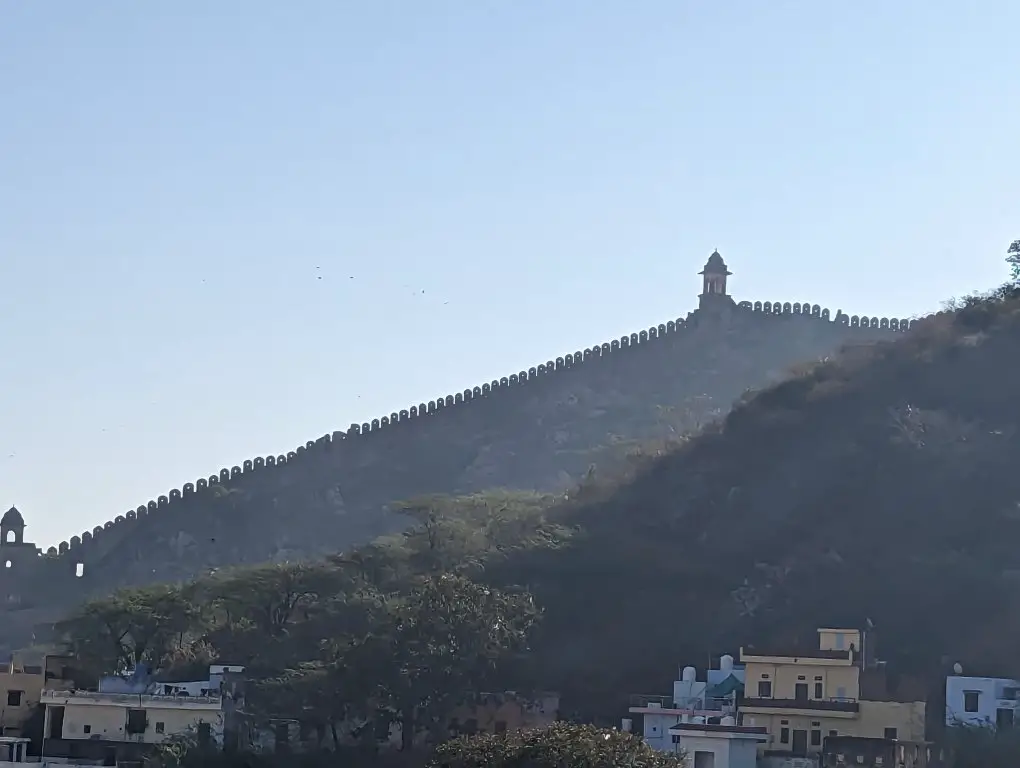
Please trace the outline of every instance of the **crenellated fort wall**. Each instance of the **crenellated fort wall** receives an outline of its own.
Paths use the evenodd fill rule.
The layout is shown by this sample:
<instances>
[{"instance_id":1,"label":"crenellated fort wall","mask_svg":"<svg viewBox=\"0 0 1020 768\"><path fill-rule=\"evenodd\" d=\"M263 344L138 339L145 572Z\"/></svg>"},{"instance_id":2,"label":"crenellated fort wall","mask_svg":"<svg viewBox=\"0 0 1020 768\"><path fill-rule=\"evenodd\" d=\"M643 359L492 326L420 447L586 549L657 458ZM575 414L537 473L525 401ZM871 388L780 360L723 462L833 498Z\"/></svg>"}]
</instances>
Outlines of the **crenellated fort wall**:
<instances>
[{"instance_id":1,"label":"crenellated fort wall","mask_svg":"<svg viewBox=\"0 0 1020 768\"><path fill-rule=\"evenodd\" d=\"M723 313L699 309L690 315L564 355L495 380L440 397L313 440L285 454L257 457L185 484L43 552L34 548L18 550L0 569L0 597L6 596L7 611L32 610L140 581L189 578L206 566L263 561L271 557L306 555L314 537L329 547L342 539L357 543L405 523L390 519L381 528L378 518L386 504L415 492L462 492L484 484L485 472L477 469L477 479L464 481L462 470L476 468L490 443L514 444L500 454L516 487L547 487L552 479L532 479L533 467L525 466L513 477L513 465L532 448L518 446L545 429L545 443L568 443L579 419L593 420L590 443L607 431L596 422L619 401L627 412L606 428L623 431L643 399L684 400L692 395L680 391L690 379L689 392L721 388L723 399L763 383L767 368L803 362L803 355L831 353L847 341L892 338L913 326L913 319L852 316L805 302L728 302ZM755 337L746 350L733 354L732 373L720 388L703 368L718 368L727 348L739 345L742 337ZM544 409L562 410L579 397L593 404L583 413L551 417ZM774 346L749 362L764 339ZM154 558L149 551L158 542L167 552ZM303 519L314 530L310 537L301 533ZM376 517L355 514L358 509L375 509ZM446 465L436 453L453 454ZM547 425L560 417L556 430Z\"/></svg>"}]
</instances>

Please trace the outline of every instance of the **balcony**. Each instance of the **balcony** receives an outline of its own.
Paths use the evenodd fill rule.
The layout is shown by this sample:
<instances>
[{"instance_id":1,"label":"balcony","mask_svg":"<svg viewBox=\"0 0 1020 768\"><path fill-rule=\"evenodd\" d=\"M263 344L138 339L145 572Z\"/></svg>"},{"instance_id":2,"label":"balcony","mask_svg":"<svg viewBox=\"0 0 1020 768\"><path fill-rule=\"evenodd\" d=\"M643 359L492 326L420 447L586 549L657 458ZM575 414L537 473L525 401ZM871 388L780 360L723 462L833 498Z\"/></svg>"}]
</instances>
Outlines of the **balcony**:
<instances>
[{"instance_id":1,"label":"balcony","mask_svg":"<svg viewBox=\"0 0 1020 768\"><path fill-rule=\"evenodd\" d=\"M59 705L72 704L108 706L120 706L140 708L169 709L187 709L220 710L222 701L220 696L206 696L166 695L60 690L43 690L40 699L40 704Z\"/></svg>"},{"instance_id":2,"label":"balcony","mask_svg":"<svg viewBox=\"0 0 1020 768\"><path fill-rule=\"evenodd\" d=\"M740 652L741 663L767 662L772 663L807 663L844 662L848 665L854 663L857 654L850 650L792 649L763 648L741 647Z\"/></svg>"},{"instance_id":3,"label":"balcony","mask_svg":"<svg viewBox=\"0 0 1020 768\"><path fill-rule=\"evenodd\" d=\"M795 698L791 699L765 698L759 698L745 697L742 703L742 708L771 709L788 709L855 714L860 712L860 704L856 699L844 698L814 699Z\"/></svg>"},{"instance_id":4,"label":"balcony","mask_svg":"<svg viewBox=\"0 0 1020 768\"><path fill-rule=\"evenodd\" d=\"M733 698L701 698L685 701L675 702L672 696L644 695L635 695L630 697L630 709L653 709L658 708L670 710L682 710L686 712L729 714L736 712L736 705Z\"/></svg>"}]
</instances>

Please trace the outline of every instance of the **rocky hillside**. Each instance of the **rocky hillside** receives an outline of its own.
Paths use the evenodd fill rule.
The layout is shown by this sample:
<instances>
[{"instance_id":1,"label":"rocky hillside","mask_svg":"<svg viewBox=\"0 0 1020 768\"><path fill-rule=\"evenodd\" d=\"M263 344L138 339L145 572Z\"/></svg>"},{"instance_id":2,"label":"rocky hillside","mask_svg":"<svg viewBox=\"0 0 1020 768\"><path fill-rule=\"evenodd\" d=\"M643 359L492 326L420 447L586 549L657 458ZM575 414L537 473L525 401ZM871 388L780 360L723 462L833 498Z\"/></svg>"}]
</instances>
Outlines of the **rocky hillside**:
<instances>
[{"instance_id":1,"label":"rocky hillside","mask_svg":"<svg viewBox=\"0 0 1020 768\"><path fill-rule=\"evenodd\" d=\"M924 321L898 341L857 347L743 400L724 420L665 456L648 460L629 479L592 484L557 512L560 520L578 524L581 533L566 550L537 553L506 565L491 578L529 585L548 612L538 647L542 685L560 687L575 705L611 712L621 693L666 693L679 665L697 664L751 642L794 645L811 641L816 626L863 625L869 618L878 629L879 654L904 672L935 680L955 660L971 673L1018 674L1015 641L1020 613L1020 399L1020 293L1003 291L991 298Z\"/></svg>"},{"instance_id":2,"label":"rocky hillside","mask_svg":"<svg viewBox=\"0 0 1020 768\"><path fill-rule=\"evenodd\" d=\"M602 467L627 446L690 431L723 414L744 391L783 378L793 365L830 355L847 341L901 335L882 327L865 328L789 310L770 313L732 305L724 311L699 311L682 320L552 362L544 372L480 391L469 401L449 406L361 434L319 441L288 457L259 459L184 487L97 531L84 534L30 569L21 563L2 576L14 582L0 628L0 644L16 642L30 627L88 594L105 594L118 587L190 578L216 567L308 557L353 546L407 525L406 519L386 510L393 501L428 493L466 493L493 487L550 490L567 487L594 465ZM80 579L71 576L79 566L85 573Z\"/></svg>"}]
</instances>

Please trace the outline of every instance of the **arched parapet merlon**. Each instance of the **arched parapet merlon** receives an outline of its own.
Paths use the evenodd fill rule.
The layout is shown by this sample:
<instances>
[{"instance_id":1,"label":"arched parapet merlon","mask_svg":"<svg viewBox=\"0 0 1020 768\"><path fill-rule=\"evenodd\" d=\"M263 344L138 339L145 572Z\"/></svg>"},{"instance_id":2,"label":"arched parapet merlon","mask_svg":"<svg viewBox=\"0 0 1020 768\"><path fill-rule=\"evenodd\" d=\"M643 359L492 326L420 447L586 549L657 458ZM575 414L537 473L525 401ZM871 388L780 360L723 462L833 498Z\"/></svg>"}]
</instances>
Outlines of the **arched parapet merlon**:
<instances>
[{"instance_id":1,"label":"arched parapet merlon","mask_svg":"<svg viewBox=\"0 0 1020 768\"><path fill-rule=\"evenodd\" d=\"M148 503L148 510L150 514L154 512L158 509L158 503L154 500L150 500Z\"/></svg>"},{"instance_id":2,"label":"arched parapet merlon","mask_svg":"<svg viewBox=\"0 0 1020 768\"><path fill-rule=\"evenodd\" d=\"M294 452L289 452L286 457L287 464L291 461L296 457L296 453Z\"/></svg>"},{"instance_id":3,"label":"arched parapet merlon","mask_svg":"<svg viewBox=\"0 0 1020 768\"><path fill-rule=\"evenodd\" d=\"M103 534L103 528L97 525L92 531L92 539L94 540Z\"/></svg>"},{"instance_id":4,"label":"arched parapet merlon","mask_svg":"<svg viewBox=\"0 0 1020 768\"><path fill-rule=\"evenodd\" d=\"M201 491L207 489L208 485L208 481L204 478L199 478L195 483L197 491Z\"/></svg>"},{"instance_id":5,"label":"arched parapet merlon","mask_svg":"<svg viewBox=\"0 0 1020 768\"><path fill-rule=\"evenodd\" d=\"M254 469L254 465L253 460L245 460L242 464L242 472L249 472Z\"/></svg>"},{"instance_id":6,"label":"arched parapet merlon","mask_svg":"<svg viewBox=\"0 0 1020 768\"><path fill-rule=\"evenodd\" d=\"M114 519L113 524L117 524L122 523L126 520L125 516L118 516ZM112 524L110 524L110 527L112 527Z\"/></svg>"},{"instance_id":7,"label":"arched parapet merlon","mask_svg":"<svg viewBox=\"0 0 1020 768\"><path fill-rule=\"evenodd\" d=\"M401 422L405 421L411 418L410 408L406 410L401 410L399 413L399 417Z\"/></svg>"},{"instance_id":8,"label":"arched parapet merlon","mask_svg":"<svg viewBox=\"0 0 1020 768\"><path fill-rule=\"evenodd\" d=\"M290 454L285 455L278 455L276 460L277 466L282 465L288 463L290 458Z\"/></svg>"},{"instance_id":9,"label":"arched parapet merlon","mask_svg":"<svg viewBox=\"0 0 1020 768\"><path fill-rule=\"evenodd\" d=\"M114 521L108 521L101 527L104 531L112 529L114 525Z\"/></svg>"},{"instance_id":10,"label":"arched parapet merlon","mask_svg":"<svg viewBox=\"0 0 1020 768\"><path fill-rule=\"evenodd\" d=\"M70 550L70 546L68 542L64 541L58 545L58 554L65 554Z\"/></svg>"},{"instance_id":11,"label":"arched parapet merlon","mask_svg":"<svg viewBox=\"0 0 1020 768\"><path fill-rule=\"evenodd\" d=\"M82 546L87 546L93 542L93 532L86 531L81 534L81 542Z\"/></svg>"},{"instance_id":12,"label":"arched parapet merlon","mask_svg":"<svg viewBox=\"0 0 1020 768\"><path fill-rule=\"evenodd\" d=\"M195 493L195 485L192 483L186 483L183 487L182 491L184 496L189 496Z\"/></svg>"},{"instance_id":13,"label":"arched parapet merlon","mask_svg":"<svg viewBox=\"0 0 1020 768\"><path fill-rule=\"evenodd\" d=\"M173 501L180 500L181 496L181 491L174 489L169 492L169 500Z\"/></svg>"},{"instance_id":14,"label":"arched parapet merlon","mask_svg":"<svg viewBox=\"0 0 1020 768\"><path fill-rule=\"evenodd\" d=\"M149 511L149 507L145 505L140 505L136 510L136 517L141 518L147 516Z\"/></svg>"},{"instance_id":15,"label":"arched parapet merlon","mask_svg":"<svg viewBox=\"0 0 1020 768\"><path fill-rule=\"evenodd\" d=\"M226 468L222 468L219 473L219 481L224 484L228 482L230 478L230 471Z\"/></svg>"},{"instance_id":16,"label":"arched parapet merlon","mask_svg":"<svg viewBox=\"0 0 1020 768\"><path fill-rule=\"evenodd\" d=\"M74 536L70 539L69 544L71 548L77 547L81 546L83 539L86 534L81 535L83 536Z\"/></svg>"},{"instance_id":17,"label":"arched parapet merlon","mask_svg":"<svg viewBox=\"0 0 1020 768\"><path fill-rule=\"evenodd\" d=\"M241 475L242 471L241 467L237 466L233 466L230 471L230 476L229 474L230 479L234 479Z\"/></svg>"},{"instance_id":18,"label":"arched parapet merlon","mask_svg":"<svg viewBox=\"0 0 1020 768\"><path fill-rule=\"evenodd\" d=\"M165 509L169 504L169 499L166 495L162 495L157 498L157 509Z\"/></svg>"},{"instance_id":19,"label":"arched parapet merlon","mask_svg":"<svg viewBox=\"0 0 1020 768\"><path fill-rule=\"evenodd\" d=\"M52 557L52 556L56 556L58 553L57 547L51 546L46 550L46 555Z\"/></svg>"},{"instance_id":20,"label":"arched parapet merlon","mask_svg":"<svg viewBox=\"0 0 1020 768\"><path fill-rule=\"evenodd\" d=\"M131 510L127 512L125 516L127 520L133 521L137 519L137 516L135 510Z\"/></svg>"},{"instance_id":21,"label":"arched parapet merlon","mask_svg":"<svg viewBox=\"0 0 1020 768\"><path fill-rule=\"evenodd\" d=\"M379 429L380 425L380 419L373 419L370 424L371 424L370 429L371 431L375 431Z\"/></svg>"}]
</instances>

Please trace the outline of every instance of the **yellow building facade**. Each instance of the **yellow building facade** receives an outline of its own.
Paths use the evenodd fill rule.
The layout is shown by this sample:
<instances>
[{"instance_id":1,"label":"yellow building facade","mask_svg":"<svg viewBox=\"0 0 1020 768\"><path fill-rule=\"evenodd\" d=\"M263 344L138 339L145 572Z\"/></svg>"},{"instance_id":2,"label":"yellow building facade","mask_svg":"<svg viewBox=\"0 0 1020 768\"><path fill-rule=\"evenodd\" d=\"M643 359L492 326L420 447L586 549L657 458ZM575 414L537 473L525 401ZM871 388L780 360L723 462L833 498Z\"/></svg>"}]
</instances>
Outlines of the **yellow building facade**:
<instances>
[{"instance_id":1,"label":"yellow building facade","mask_svg":"<svg viewBox=\"0 0 1020 768\"><path fill-rule=\"evenodd\" d=\"M59 655L29 654L16 654L6 666L0 669L0 736L19 737L23 735L25 723L39 705L43 688L56 686L69 687L73 684L68 680L67 665L71 660L67 657Z\"/></svg>"},{"instance_id":2,"label":"yellow building facade","mask_svg":"<svg viewBox=\"0 0 1020 768\"><path fill-rule=\"evenodd\" d=\"M765 726L770 737L763 750L805 755L819 753L826 736L853 736L894 739L904 741L924 741L925 702L870 701L861 699L861 668L867 658L866 635L857 629L818 629L818 648L810 651L780 652L741 648L741 662L746 666L745 694L739 709L744 726Z\"/></svg>"}]
</instances>

